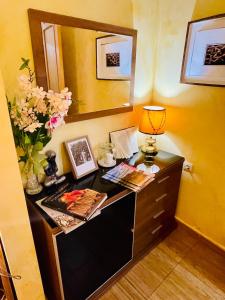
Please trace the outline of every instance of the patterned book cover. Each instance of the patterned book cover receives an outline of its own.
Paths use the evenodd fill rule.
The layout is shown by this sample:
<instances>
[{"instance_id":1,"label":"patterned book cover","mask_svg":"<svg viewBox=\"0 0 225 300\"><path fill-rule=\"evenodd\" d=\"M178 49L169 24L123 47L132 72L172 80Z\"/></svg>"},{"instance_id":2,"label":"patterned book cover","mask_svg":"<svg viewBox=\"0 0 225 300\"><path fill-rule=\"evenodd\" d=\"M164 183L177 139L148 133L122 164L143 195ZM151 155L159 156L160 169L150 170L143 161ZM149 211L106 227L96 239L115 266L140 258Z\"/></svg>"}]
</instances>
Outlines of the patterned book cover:
<instances>
[{"instance_id":1,"label":"patterned book cover","mask_svg":"<svg viewBox=\"0 0 225 300\"><path fill-rule=\"evenodd\" d=\"M79 219L63 213L59 211L55 210L43 205L40 203L44 200L40 200L35 203L55 222L55 224L63 230L63 232L67 234L85 223L86 222Z\"/></svg>"},{"instance_id":2,"label":"patterned book cover","mask_svg":"<svg viewBox=\"0 0 225 300\"><path fill-rule=\"evenodd\" d=\"M122 185L136 192L140 191L142 189L148 184L152 181L154 180L155 174L146 174L142 171L138 170L134 167L124 163L121 163L121 164L112 169L106 173L103 177L103 178Z\"/></svg>"},{"instance_id":3,"label":"patterned book cover","mask_svg":"<svg viewBox=\"0 0 225 300\"><path fill-rule=\"evenodd\" d=\"M107 198L107 194L98 192L90 189L84 189L82 190L74 190L70 192L65 193L60 196L53 198L50 200L46 199L42 200L41 204L50 208L64 213L77 218L87 221L95 212Z\"/></svg>"}]
</instances>

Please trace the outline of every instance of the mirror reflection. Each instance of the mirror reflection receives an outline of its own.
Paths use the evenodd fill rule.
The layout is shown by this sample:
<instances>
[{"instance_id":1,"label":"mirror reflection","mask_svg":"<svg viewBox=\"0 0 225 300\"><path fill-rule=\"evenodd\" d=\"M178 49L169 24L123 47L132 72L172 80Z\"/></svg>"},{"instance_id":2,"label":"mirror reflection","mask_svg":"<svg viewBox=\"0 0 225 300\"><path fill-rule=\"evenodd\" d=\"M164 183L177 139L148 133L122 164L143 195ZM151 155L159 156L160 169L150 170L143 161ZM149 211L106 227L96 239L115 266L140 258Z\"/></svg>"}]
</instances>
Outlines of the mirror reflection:
<instances>
[{"instance_id":1,"label":"mirror reflection","mask_svg":"<svg viewBox=\"0 0 225 300\"><path fill-rule=\"evenodd\" d=\"M70 113L84 113L104 110L132 105L130 103L132 57L133 37L129 36L74 27L71 27L48 23L41 22L42 33L48 89L59 91L66 86L72 92L75 103L71 107Z\"/></svg>"}]
</instances>

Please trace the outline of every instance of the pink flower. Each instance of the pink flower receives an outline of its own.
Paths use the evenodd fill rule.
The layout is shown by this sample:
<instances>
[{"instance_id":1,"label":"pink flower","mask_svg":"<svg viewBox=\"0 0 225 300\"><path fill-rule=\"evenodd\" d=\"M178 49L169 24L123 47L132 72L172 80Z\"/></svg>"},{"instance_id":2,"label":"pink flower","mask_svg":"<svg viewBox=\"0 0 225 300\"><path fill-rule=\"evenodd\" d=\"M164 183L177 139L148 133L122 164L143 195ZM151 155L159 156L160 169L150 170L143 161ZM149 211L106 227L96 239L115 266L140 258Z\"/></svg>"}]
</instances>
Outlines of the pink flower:
<instances>
[{"instance_id":1,"label":"pink flower","mask_svg":"<svg viewBox=\"0 0 225 300\"><path fill-rule=\"evenodd\" d=\"M64 118L60 115L53 115L50 119L45 125L45 128L51 130L49 131L53 131L56 128L63 124L64 124Z\"/></svg>"}]
</instances>

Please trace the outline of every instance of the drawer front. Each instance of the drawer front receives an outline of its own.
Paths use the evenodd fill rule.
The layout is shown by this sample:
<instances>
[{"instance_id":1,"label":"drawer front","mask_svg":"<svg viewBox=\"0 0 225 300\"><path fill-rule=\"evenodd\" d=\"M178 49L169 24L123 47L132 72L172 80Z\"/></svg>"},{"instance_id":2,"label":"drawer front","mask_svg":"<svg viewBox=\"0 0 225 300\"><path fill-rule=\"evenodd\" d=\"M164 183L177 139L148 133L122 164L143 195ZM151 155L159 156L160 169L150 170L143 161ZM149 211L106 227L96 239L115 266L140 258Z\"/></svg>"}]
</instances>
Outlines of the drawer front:
<instances>
[{"instance_id":1,"label":"drawer front","mask_svg":"<svg viewBox=\"0 0 225 300\"><path fill-rule=\"evenodd\" d=\"M159 177L137 195L136 212L136 225L144 219L148 219L153 213L161 211L162 209L166 209L170 208L175 212L176 205L179 188L180 178L181 174L181 170L182 169L178 168Z\"/></svg>"},{"instance_id":2,"label":"drawer front","mask_svg":"<svg viewBox=\"0 0 225 300\"><path fill-rule=\"evenodd\" d=\"M137 203L136 212L136 227L137 227L145 221L148 223L151 219L153 215L158 213L162 211L163 210L172 210L174 211L176 207L176 202L177 198L176 194L172 193L163 193L159 195L161 196L155 197L152 202L152 198L149 202L149 204L143 203L140 200L140 203Z\"/></svg>"},{"instance_id":3,"label":"drawer front","mask_svg":"<svg viewBox=\"0 0 225 300\"><path fill-rule=\"evenodd\" d=\"M137 235L135 234L134 252L134 256L136 256L140 253L145 251L153 245L164 233L168 232L169 229L172 224L174 224L174 218L169 218L171 219L166 220L166 222L160 222L156 225L151 228L148 228L148 230L143 231Z\"/></svg>"},{"instance_id":4,"label":"drawer front","mask_svg":"<svg viewBox=\"0 0 225 300\"><path fill-rule=\"evenodd\" d=\"M139 193L137 194L136 205L135 227L134 236L134 255L141 252L148 247L158 239L163 232L170 227L173 222L174 225L174 218L179 188L181 173L182 169L180 165L179 167L172 168L167 172L156 177L154 181Z\"/></svg>"},{"instance_id":5,"label":"drawer front","mask_svg":"<svg viewBox=\"0 0 225 300\"><path fill-rule=\"evenodd\" d=\"M158 207L156 207L156 209L152 211L152 213L147 216L146 216L141 220L135 224L135 237L137 237L142 234L142 232L150 231L158 226L158 225L166 223L169 220L174 217L174 214L172 209L171 208L171 207L166 208L162 208L158 210Z\"/></svg>"}]
</instances>

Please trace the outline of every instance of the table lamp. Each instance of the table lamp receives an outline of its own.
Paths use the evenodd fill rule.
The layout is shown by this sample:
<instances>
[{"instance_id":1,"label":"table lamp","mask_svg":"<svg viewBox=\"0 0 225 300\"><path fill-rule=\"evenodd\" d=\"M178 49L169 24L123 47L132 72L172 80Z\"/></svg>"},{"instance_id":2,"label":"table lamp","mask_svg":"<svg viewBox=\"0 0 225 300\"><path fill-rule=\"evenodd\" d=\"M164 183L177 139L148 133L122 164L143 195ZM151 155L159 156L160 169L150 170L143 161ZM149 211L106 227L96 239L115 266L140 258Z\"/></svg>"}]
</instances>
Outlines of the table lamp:
<instances>
[{"instance_id":1,"label":"table lamp","mask_svg":"<svg viewBox=\"0 0 225 300\"><path fill-rule=\"evenodd\" d=\"M164 133L165 124L166 116L166 110L164 107L158 106L144 106L143 109L141 118L139 126L139 131L145 134L149 135L146 139L146 144L141 146L141 150L145 155L145 164L154 166L153 165L154 161L154 156L158 153L157 149L155 145L156 141L157 140L151 136L158 135L160 135ZM150 168L153 170L153 169L157 172L159 171L159 167L155 165L154 168Z\"/></svg>"}]
</instances>

